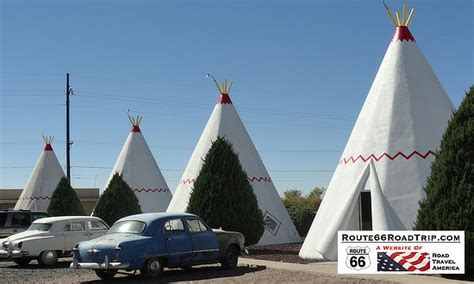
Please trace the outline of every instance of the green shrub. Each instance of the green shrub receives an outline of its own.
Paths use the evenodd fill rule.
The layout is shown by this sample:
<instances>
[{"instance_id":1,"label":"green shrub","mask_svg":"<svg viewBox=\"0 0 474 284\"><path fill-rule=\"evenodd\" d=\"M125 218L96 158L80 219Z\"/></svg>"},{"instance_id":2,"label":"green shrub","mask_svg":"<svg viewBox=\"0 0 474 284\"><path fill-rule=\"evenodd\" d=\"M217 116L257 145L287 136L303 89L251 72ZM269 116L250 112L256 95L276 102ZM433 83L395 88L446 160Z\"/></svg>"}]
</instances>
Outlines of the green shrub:
<instances>
[{"instance_id":1,"label":"green shrub","mask_svg":"<svg viewBox=\"0 0 474 284\"><path fill-rule=\"evenodd\" d=\"M117 172L115 173L106 189L97 202L93 215L102 218L107 224L112 225L116 221L121 218L132 215L142 213L138 200L134 193L128 185Z\"/></svg>"},{"instance_id":2,"label":"green shrub","mask_svg":"<svg viewBox=\"0 0 474 284\"><path fill-rule=\"evenodd\" d=\"M324 191L324 188L315 187L307 196L302 196L302 191L294 189L284 192L283 204L284 204L298 232L302 237L306 236L312 224L313 220L320 205L322 192Z\"/></svg>"},{"instance_id":3,"label":"green shrub","mask_svg":"<svg viewBox=\"0 0 474 284\"><path fill-rule=\"evenodd\" d=\"M86 215L82 204L74 189L71 187L67 178L63 177L58 184L53 194L49 205L47 211L50 216L82 216Z\"/></svg>"},{"instance_id":4,"label":"green shrub","mask_svg":"<svg viewBox=\"0 0 474 284\"><path fill-rule=\"evenodd\" d=\"M466 95L458 110L454 113L442 138L440 149L431 167L431 172L425 188L426 198L421 202L415 226L416 230L464 230L466 247L465 253L466 259L466 270L474 270L474 145L474 85Z\"/></svg>"},{"instance_id":5,"label":"green shrub","mask_svg":"<svg viewBox=\"0 0 474 284\"><path fill-rule=\"evenodd\" d=\"M221 137L219 137L213 143L206 156L201 171L194 184L187 209L188 212L198 215L206 221L211 227L240 232L245 236L245 244L249 245L257 243L263 234L264 230L262 213L258 206L257 199L249 182L247 176L240 163L238 155L234 152L231 144Z\"/></svg>"}]
</instances>

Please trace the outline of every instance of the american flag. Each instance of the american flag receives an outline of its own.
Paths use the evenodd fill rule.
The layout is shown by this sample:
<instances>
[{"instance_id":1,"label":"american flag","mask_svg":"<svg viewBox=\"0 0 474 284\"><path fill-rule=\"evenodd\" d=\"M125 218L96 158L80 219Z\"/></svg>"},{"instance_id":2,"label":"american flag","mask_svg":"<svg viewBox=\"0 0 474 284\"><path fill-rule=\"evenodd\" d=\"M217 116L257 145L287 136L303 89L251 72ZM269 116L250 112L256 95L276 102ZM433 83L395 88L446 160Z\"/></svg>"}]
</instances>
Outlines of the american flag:
<instances>
[{"instance_id":1,"label":"american flag","mask_svg":"<svg viewBox=\"0 0 474 284\"><path fill-rule=\"evenodd\" d=\"M378 252L378 262L377 271L391 271L395 272L402 271L417 272L426 271L430 269L430 258L428 253L412 252Z\"/></svg>"}]
</instances>

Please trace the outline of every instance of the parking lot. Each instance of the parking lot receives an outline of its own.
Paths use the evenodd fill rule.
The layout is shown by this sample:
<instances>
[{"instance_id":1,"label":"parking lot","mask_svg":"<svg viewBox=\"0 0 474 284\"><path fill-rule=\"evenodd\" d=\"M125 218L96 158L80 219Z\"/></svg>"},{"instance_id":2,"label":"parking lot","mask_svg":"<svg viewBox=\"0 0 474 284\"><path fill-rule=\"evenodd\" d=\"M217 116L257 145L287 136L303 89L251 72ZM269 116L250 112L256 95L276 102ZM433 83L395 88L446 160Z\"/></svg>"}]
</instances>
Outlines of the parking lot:
<instances>
[{"instance_id":1,"label":"parking lot","mask_svg":"<svg viewBox=\"0 0 474 284\"><path fill-rule=\"evenodd\" d=\"M190 281L212 283L220 283L225 282L230 283L237 282L241 283L276 282L284 283L293 282L343 283L375 283L375 281L340 279L323 275L314 274L306 272L281 270L268 268L264 266L239 264L237 268L231 271L222 270L219 265L210 265L195 267L187 271L179 269L170 270L166 269L160 277L156 279L144 279L140 276L138 271L136 275L126 274L117 274L116 279L119 282L147 283L166 282L186 282ZM0 262L0 273L2 276L2 283L16 283L20 282L25 283L88 283L101 282L92 270L73 270L69 269L70 260L65 259L60 261L53 268L45 268L38 266L36 261L25 267L20 267L13 262Z\"/></svg>"}]
</instances>

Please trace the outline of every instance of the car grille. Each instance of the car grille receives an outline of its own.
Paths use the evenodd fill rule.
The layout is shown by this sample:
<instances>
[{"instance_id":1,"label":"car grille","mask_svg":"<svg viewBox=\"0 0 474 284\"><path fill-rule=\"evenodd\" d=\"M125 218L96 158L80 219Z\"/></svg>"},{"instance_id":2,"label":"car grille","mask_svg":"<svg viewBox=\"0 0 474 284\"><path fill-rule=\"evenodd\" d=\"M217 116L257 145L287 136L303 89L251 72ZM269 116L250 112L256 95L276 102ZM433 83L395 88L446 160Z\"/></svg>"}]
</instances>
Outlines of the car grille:
<instances>
[{"instance_id":1,"label":"car grille","mask_svg":"<svg viewBox=\"0 0 474 284\"><path fill-rule=\"evenodd\" d=\"M106 255L107 255L110 261L114 260L118 257L115 251L111 250L104 251L96 249L92 249L85 252L84 251L80 254L80 258L82 262L88 262L103 263Z\"/></svg>"}]
</instances>

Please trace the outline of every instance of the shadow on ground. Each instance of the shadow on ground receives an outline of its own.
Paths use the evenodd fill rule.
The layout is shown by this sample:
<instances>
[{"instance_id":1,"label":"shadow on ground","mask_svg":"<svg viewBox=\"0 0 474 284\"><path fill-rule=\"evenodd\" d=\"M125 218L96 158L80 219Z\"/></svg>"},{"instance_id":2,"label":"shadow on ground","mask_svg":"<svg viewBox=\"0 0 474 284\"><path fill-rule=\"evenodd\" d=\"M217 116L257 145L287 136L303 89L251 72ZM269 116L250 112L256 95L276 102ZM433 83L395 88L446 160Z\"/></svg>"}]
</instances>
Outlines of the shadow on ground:
<instances>
[{"instance_id":1,"label":"shadow on ground","mask_svg":"<svg viewBox=\"0 0 474 284\"><path fill-rule=\"evenodd\" d=\"M120 283L124 282L137 283L162 283L182 281L187 281L208 280L239 276L265 270L266 266L239 266L232 270L224 270L218 266L209 266L207 267L197 267L187 270L177 269L165 270L162 275L157 278L149 279L142 277L138 271L135 275L130 275L122 276L125 274L117 274L117 275L113 282ZM81 283L102 283L101 279L100 280L87 281ZM106 281L110 283L110 280Z\"/></svg>"},{"instance_id":2,"label":"shadow on ground","mask_svg":"<svg viewBox=\"0 0 474 284\"><path fill-rule=\"evenodd\" d=\"M5 268L14 269L23 270L25 269L34 270L43 269L41 270L48 269L68 268L69 268L71 262L65 261L67 262L61 261L63 262L60 261L55 264L51 266L45 266L39 265L36 261L32 261L30 264L26 265L19 265L12 262L12 265Z\"/></svg>"}]
</instances>

